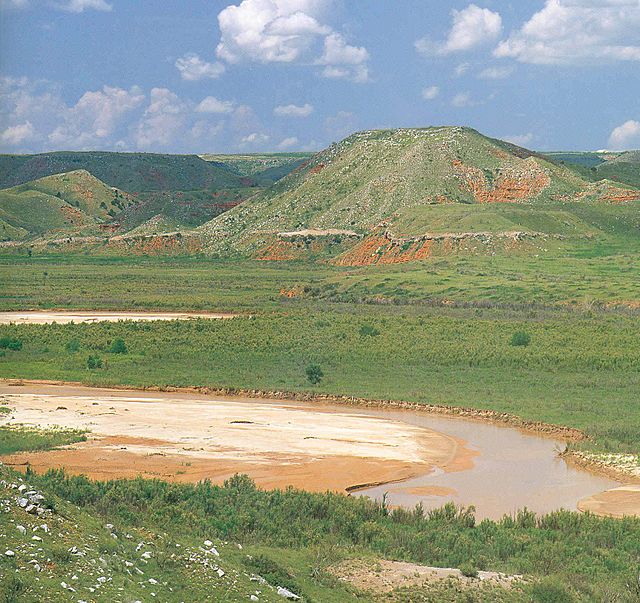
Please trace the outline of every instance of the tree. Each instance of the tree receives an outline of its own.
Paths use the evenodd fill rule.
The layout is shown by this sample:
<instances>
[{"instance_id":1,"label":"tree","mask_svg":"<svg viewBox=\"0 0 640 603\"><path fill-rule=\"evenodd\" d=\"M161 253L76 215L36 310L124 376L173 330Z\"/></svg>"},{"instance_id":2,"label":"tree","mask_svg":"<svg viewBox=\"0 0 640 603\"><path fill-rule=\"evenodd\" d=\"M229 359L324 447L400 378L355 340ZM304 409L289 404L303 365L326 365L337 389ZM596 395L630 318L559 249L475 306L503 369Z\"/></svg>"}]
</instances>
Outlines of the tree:
<instances>
[{"instance_id":1,"label":"tree","mask_svg":"<svg viewBox=\"0 0 640 603\"><path fill-rule=\"evenodd\" d=\"M320 366L316 364L312 364L306 367L306 376L310 383L314 385L319 383L324 376L324 374Z\"/></svg>"},{"instance_id":2,"label":"tree","mask_svg":"<svg viewBox=\"0 0 640 603\"><path fill-rule=\"evenodd\" d=\"M87 368L91 370L96 369L102 368L103 364L102 360L99 356L95 355L89 355L87 359Z\"/></svg>"}]
</instances>

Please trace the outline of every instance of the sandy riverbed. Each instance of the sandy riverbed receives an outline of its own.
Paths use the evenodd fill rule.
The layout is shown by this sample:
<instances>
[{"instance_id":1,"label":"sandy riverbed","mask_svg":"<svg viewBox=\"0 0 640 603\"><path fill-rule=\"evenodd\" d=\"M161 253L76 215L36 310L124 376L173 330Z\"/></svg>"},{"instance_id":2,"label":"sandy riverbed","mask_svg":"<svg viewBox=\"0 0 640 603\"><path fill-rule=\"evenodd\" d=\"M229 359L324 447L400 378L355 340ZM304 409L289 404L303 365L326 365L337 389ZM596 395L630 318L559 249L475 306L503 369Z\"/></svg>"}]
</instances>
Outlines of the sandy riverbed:
<instances>
[{"instance_id":1,"label":"sandy riverbed","mask_svg":"<svg viewBox=\"0 0 640 603\"><path fill-rule=\"evenodd\" d=\"M232 318L237 315L230 313L190 313L168 312L128 312L106 311L19 311L17 312L0 312L0 324L45 324L50 323L67 324L72 322L77 323L114 322L125 320L136 321L179 320L185 320L198 318L211 319L219 319Z\"/></svg>"},{"instance_id":2,"label":"sandy riverbed","mask_svg":"<svg viewBox=\"0 0 640 603\"><path fill-rule=\"evenodd\" d=\"M459 470L471 467L476 453L466 448L463 441L437 431L409 425L399 421L367 416L352 410L330 412L317 405L312 406L252 400L212 399L189 395L103 390L73 387L37 386L0 386L0 396L13 410L6 422L44 427L57 426L91 430L90 441L65 449L38 453L23 453L4 458L3 462L19 466L27 462L38 471L58 466L99 479L141 475L176 481L196 481L207 478L217 483L236 473L247 473L262 487L284 487L290 485L316 491L349 489L359 485L399 481L431 472L435 467L445 471Z\"/></svg>"}]
</instances>

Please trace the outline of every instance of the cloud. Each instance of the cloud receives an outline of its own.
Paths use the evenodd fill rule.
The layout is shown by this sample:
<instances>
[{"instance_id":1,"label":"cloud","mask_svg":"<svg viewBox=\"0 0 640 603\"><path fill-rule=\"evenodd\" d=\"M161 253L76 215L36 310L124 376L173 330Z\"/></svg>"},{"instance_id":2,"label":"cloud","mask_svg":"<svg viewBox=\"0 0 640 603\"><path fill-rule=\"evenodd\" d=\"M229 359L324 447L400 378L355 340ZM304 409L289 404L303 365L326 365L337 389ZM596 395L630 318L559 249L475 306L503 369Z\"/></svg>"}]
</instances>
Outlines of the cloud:
<instances>
[{"instance_id":1,"label":"cloud","mask_svg":"<svg viewBox=\"0 0 640 603\"><path fill-rule=\"evenodd\" d=\"M326 66L321 75L328 78L340 78L349 79L358 83L363 83L369 81L369 74L367 64L369 57L368 51L363 47L357 47L347 44L342 35L337 33L333 33L325 38L324 43L324 51L322 56L319 60L318 63Z\"/></svg>"},{"instance_id":2,"label":"cloud","mask_svg":"<svg viewBox=\"0 0 640 603\"><path fill-rule=\"evenodd\" d=\"M81 13L88 9L92 9L100 11L111 11L113 7L104 0L68 0L67 2L55 5L56 7L63 11L75 13Z\"/></svg>"},{"instance_id":3,"label":"cloud","mask_svg":"<svg viewBox=\"0 0 640 603\"><path fill-rule=\"evenodd\" d=\"M310 47L318 37L329 34L332 29L318 22L319 13L323 3L318 0L244 0L238 5L231 5L222 10L217 17L222 37L216 51L219 58L230 63L237 63L243 60L248 60L266 63L273 62L293 62L300 58Z\"/></svg>"},{"instance_id":4,"label":"cloud","mask_svg":"<svg viewBox=\"0 0 640 603\"><path fill-rule=\"evenodd\" d=\"M0 146L4 151L37 152L52 150L142 150L180 152L200 152L209 148L215 139L218 146L237 147L236 136L253 130L234 130L238 127L256 128L254 115L250 108L244 105L234 108L232 103L208 97L198 104L182 98L166 88L154 88L147 95L137 85L128 89L106 86L98 90L85 92L74 104L67 104L63 99L60 86L47 81L5 77L0 79L0 94L3 100L3 110L0 114ZM228 136L223 144L218 137L224 134Z\"/></svg>"},{"instance_id":5,"label":"cloud","mask_svg":"<svg viewBox=\"0 0 640 603\"><path fill-rule=\"evenodd\" d=\"M282 150L286 150L296 146L299 142L297 137L290 137L283 139L277 146L278 149Z\"/></svg>"},{"instance_id":6,"label":"cloud","mask_svg":"<svg viewBox=\"0 0 640 603\"><path fill-rule=\"evenodd\" d=\"M139 87L133 87L128 90L114 87L104 86L102 90L85 92L74 106L65 109L60 116L62 123L55 128L48 136L50 142L57 148L83 148L94 145L100 145L101 140L109 140L125 114L140 106L146 98Z\"/></svg>"},{"instance_id":7,"label":"cloud","mask_svg":"<svg viewBox=\"0 0 640 603\"><path fill-rule=\"evenodd\" d=\"M471 4L462 10L452 10L452 25L446 40L440 43L435 42L426 37L420 39L415 42L415 47L418 52L427 56L446 55L457 52L467 51L497 39L502 31L502 19L500 14L485 8L481 8L474 4Z\"/></svg>"},{"instance_id":8,"label":"cloud","mask_svg":"<svg viewBox=\"0 0 640 603\"><path fill-rule=\"evenodd\" d=\"M241 145L250 146L257 146L262 145L266 143L270 140L270 136L264 133L254 132L250 134L241 138L240 143Z\"/></svg>"},{"instance_id":9,"label":"cloud","mask_svg":"<svg viewBox=\"0 0 640 603\"><path fill-rule=\"evenodd\" d=\"M496 66L497 67L489 67L483 70L479 73L477 77L481 79L491 79L493 80L504 79L510 76L514 71L513 67L508 66L504 66L500 67Z\"/></svg>"},{"instance_id":10,"label":"cloud","mask_svg":"<svg viewBox=\"0 0 640 603\"><path fill-rule=\"evenodd\" d=\"M628 121L617 127L612 131L608 141L609 147L613 150L627 150L640 148L640 121L632 120L628 120Z\"/></svg>"},{"instance_id":11,"label":"cloud","mask_svg":"<svg viewBox=\"0 0 640 603\"><path fill-rule=\"evenodd\" d=\"M595 62L640 61L640 3L636 0L546 0L545 6L531 17L520 29L514 32L495 49L494 56L502 58L512 58L525 63L557 65L591 64Z\"/></svg>"},{"instance_id":12,"label":"cloud","mask_svg":"<svg viewBox=\"0 0 640 603\"><path fill-rule=\"evenodd\" d=\"M432 86L422 89L422 98L425 100L434 100L440 93L440 88L437 86Z\"/></svg>"},{"instance_id":13,"label":"cloud","mask_svg":"<svg viewBox=\"0 0 640 603\"><path fill-rule=\"evenodd\" d=\"M187 105L174 93L166 88L153 88L150 93L150 102L136 128L135 135L135 141L138 148L147 149L151 148L166 147L175 139L178 133L184 128Z\"/></svg>"},{"instance_id":14,"label":"cloud","mask_svg":"<svg viewBox=\"0 0 640 603\"><path fill-rule=\"evenodd\" d=\"M533 141L535 137L533 133L525 133L527 134L513 135L503 137L503 140L519 146L525 147Z\"/></svg>"},{"instance_id":15,"label":"cloud","mask_svg":"<svg viewBox=\"0 0 640 603\"><path fill-rule=\"evenodd\" d=\"M471 64L467 62L466 62L459 64L455 67L454 72L455 77L460 77L467 73L471 66Z\"/></svg>"},{"instance_id":16,"label":"cloud","mask_svg":"<svg viewBox=\"0 0 640 603\"><path fill-rule=\"evenodd\" d=\"M455 95L451 101L451 105L458 108L475 106L477 104L472 98L469 92L462 92L464 93L459 93Z\"/></svg>"},{"instance_id":17,"label":"cloud","mask_svg":"<svg viewBox=\"0 0 640 603\"><path fill-rule=\"evenodd\" d=\"M233 112L234 108L234 103L231 101L224 101L212 96L209 96L205 98L196 106L195 111L201 113L227 114Z\"/></svg>"},{"instance_id":18,"label":"cloud","mask_svg":"<svg viewBox=\"0 0 640 603\"><path fill-rule=\"evenodd\" d=\"M334 0L242 0L239 5L231 5L222 10L217 17L222 37L215 51L219 59L231 64L249 61L264 63L290 63L325 66L320 75L325 77L349 79L355 82L364 82L369 80L368 66L369 54L365 48L349 45L341 33L334 31L332 27L322 22L322 18L331 6ZM321 48L323 53L317 57Z\"/></svg>"},{"instance_id":19,"label":"cloud","mask_svg":"<svg viewBox=\"0 0 640 603\"><path fill-rule=\"evenodd\" d=\"M189 53L176 60L175 65L179 72L183 80L190 81L197 81L205 79L216 79L225 72L225 67L221 62L210 63L203 60L197 54Z\"/></svg>"},{"instance_id":20,"label":"cloud","mask_svg":"<svg viewBox=\"0 0 640 603\"><path fill-rule=\"evenodd\" d=\"M273 111L276 116L285 117L296 117L301 118L308 117L314 111L314 107L311 104L307 103L301 106L298 106L294 104L276 106Z\"/></svg>"},{"instance_id":21,"label":"cloud","mask_svg":"<svg viewBox=\"0 0 640 603\"><path fill-rule=\"evenodd\" d=\"M0 134L0 140L5 144L12 146L17 146L33 138L35 133L33 124L28 121L21 124L9 127Z\"/></svg>"}]
</instances>

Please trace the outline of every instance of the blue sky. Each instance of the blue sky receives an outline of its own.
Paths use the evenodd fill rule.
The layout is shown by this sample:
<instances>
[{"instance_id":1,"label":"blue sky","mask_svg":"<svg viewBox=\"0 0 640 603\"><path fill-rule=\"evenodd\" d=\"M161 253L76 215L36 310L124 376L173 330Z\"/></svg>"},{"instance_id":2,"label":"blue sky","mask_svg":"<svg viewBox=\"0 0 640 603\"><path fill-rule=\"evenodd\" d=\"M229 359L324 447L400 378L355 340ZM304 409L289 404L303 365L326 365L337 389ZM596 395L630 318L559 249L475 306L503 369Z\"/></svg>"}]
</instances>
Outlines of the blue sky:
<instances>
[{"instance_id":1,"label":"blue sky","mask_svg":"<svg viewBox=\"0 0 640 603\"><path fill-rule=\"evenodd\" d=\"M0 0L0 150L4 152L35 152L60 149L177 152L238 152L316 150L358 129L458 124L535 149L623 149L640 147L640 0L479 0L475 2L447 0L115 0Z\"/></svg>"}]
</instances>

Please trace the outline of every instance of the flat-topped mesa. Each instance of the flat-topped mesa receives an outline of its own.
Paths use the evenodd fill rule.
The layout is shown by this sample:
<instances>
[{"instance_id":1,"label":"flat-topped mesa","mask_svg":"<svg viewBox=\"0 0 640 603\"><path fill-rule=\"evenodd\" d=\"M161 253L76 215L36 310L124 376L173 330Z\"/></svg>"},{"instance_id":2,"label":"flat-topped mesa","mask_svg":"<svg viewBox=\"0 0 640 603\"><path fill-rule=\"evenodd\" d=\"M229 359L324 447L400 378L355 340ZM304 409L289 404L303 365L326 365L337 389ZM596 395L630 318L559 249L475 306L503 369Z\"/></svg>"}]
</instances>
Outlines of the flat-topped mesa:
<instances>
[{"instance_id":1,"label":"flat-topped mesa","mask_svg":"<svg viewBox=\"0 0 640 603\"><path fill-rule=\"evenodd\" d=\"M297 233L307 233L309 239L317 239L320 232L337 232L365 237L374 234L380 222L409 225L409 234L440 231L437 225L447 211L442 207L463 208L466 218L459 220L462 234L469 231L463 222L475 220L479 205L505 204L522 205L558 203L577 200L590 185L573 171L538 154L514 145L487 137L470 128L457 126L359 131L318 153L272 187L256 195L241 205L198 228L205 251L277 259L299 257L301 248L293 249L292 240L301 238ZM539 230L520 224L510 216L491 217L486 213L488 224L478 225L477 230L496 232ZM342 253L345 249L321 250L316 240L315 249L331 255Z\"/></svg>"}]
</instances>

